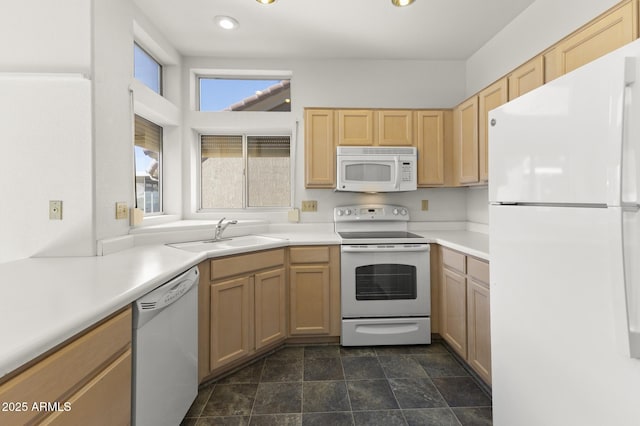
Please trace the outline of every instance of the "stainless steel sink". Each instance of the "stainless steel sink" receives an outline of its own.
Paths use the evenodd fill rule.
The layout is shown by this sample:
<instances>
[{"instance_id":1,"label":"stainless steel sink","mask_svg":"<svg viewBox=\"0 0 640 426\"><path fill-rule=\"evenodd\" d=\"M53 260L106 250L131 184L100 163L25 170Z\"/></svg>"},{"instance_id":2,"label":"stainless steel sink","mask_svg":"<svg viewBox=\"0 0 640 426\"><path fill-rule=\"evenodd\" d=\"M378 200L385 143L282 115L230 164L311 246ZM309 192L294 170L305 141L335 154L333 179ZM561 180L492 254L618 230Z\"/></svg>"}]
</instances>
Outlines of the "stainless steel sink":
<instances>
[{"instance_id":1,"label":"stainless steel sink","mask_svg":"<svg viewBox=\"0 0 640 426\"><path fill-rule=\"evenodd\" d=\"M213 240L194 241L190 242L166 244L169 246L180 249L193 252L202 252L213 253L228 252L229 254L240 251L244 251L244 249L251 248L257 250L285 245L287 240L277 238L258 235L243 236Z\"/></svg>"}]
</instances>

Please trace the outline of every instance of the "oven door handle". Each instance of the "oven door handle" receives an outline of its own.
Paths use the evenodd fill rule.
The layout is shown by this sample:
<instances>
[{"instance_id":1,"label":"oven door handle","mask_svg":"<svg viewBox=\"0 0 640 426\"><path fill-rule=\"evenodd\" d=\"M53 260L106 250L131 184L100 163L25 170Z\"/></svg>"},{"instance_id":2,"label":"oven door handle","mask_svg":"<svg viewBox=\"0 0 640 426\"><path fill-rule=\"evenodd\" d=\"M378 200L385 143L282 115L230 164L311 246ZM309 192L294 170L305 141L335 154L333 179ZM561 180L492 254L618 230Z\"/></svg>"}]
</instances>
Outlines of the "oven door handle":
<instances>
[{"instance_id":1,"label":"oven door handle","mask_svg":"<svg viewBox=\"0 0 640 426\"><path fill-rule=\"evenodd\" d=\"M427 252L430 250L430 246L427 244L422 244L418 245L397 245L393 246L385 245L352 246L342 246L342 252L349 253L362 253L385 252L393 253L402 252Z\"/></svg>"}]
</instances>

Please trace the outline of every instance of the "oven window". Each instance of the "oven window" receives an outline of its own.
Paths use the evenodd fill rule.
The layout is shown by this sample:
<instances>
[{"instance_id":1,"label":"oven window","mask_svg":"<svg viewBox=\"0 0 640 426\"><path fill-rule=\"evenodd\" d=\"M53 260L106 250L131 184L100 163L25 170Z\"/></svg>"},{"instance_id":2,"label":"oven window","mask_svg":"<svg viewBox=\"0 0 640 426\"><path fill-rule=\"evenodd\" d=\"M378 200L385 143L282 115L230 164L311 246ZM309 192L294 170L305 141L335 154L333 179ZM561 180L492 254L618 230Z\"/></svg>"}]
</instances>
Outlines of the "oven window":
<instances>
[{"instance_id":1,"label":"oven window","mask_svg":"<svg viewBox=\"0 0 640 426\"><path fill-rule=\"evenodd\" d=\"M345 167L345 177L347 181L364 182L391 182L391 166L387 164L357 163L355 164L347 164Z\"/></svg>"},{"instance_id":2,"label":"oven window","mask_svg":"<svg viewBox=\"0 0 640 426\"><path fill-rule=\"evenodd\" d=\"M356 267L356 300L384 300L417 299L416 267L411 265L393 264L376 264Z\"/></svg>"}]
</instances>

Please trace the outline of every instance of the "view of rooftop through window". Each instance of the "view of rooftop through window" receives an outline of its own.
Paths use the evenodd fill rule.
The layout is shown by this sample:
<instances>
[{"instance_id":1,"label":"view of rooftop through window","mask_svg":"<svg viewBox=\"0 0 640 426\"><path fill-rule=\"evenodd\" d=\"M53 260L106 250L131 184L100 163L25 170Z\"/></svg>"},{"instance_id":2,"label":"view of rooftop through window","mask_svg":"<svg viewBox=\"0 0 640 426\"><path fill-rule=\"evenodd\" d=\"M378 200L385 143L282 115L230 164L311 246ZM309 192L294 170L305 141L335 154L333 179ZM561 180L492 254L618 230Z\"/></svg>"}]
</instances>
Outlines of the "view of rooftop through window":
<instances>
[{"instance_id":1,"label":"view of rooftop through window","mask_svg":"<svg viewBox=\"0 0 640 426\"><path fill-rule=\"evenodd\" d=\"M142 82L158 94L162 94L162 66L148 53L137 44L134 43L134 77Z\"/></svg>"},{"instance_id":2,"label":"view of rooftop through window","mask_svg":"<svg viewBox=\"0 0 640 426\"><path fill-rule=\"evenodd\" d=\"M290 79L279 80L199 77L199 111L278 111L291 112Z\"/></svg>"}]
</instances>

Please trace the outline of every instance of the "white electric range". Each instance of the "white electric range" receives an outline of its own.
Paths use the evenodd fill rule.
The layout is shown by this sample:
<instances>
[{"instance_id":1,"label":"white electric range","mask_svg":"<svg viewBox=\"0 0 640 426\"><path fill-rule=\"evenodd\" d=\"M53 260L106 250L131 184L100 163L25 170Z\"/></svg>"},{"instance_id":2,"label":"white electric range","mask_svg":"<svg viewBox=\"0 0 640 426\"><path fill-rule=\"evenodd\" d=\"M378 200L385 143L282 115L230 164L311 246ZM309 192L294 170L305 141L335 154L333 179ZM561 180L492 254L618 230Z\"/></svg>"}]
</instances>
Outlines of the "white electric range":
<instances>
[{"instance_id":1,"label":"white electric range","mask_svg":"<svg viewBox=\"0 0 640 426\"><path fill-rule=\"evenodd\" d=\"M342 206L334 209L335 230L341 239L341 297L342 322L341 345L348 346L422 344L431 342L430 311L430 247L425 238L407 231L409 210L402 206L376 204Z\"/></svg>"}]
</instances>

